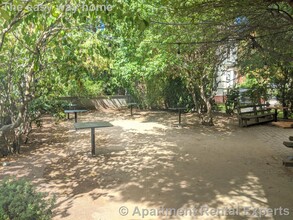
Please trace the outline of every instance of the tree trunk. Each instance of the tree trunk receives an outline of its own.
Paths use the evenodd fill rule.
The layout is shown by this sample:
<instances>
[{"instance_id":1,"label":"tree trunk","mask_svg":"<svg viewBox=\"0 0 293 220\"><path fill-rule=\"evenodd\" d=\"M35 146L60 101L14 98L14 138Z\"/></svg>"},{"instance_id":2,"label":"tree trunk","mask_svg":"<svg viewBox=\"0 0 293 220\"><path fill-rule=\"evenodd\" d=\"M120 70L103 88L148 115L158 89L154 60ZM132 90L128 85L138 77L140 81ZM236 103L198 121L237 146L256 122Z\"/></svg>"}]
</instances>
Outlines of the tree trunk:
<instances>
[{"instance_id":1,"label":"tree trunk","mask_svg":"<svg viewBox=\"0 0 293 220\"><path fill-rule=\"evenodd\" d=\"M191 93L192 97L192 98L195 108L194 110L197 112L199 112L199 109L198 100L197 100L195 92L193 92Z\"/></svg>"},{"instance_id":2,"label":"tree trunk","mask_svg":"<svg viewBox=\"0 0 293 220\"><path fill-rule=\"evenodd\" d=\"M19 154L19 148L18 144L16 140L17 138L15 134L15 129L20 126L23 120L24 107L23 109L22 107L15 122L11 124L2 126L0 129L0 153L2 153L2 156L6 156L9 154L7 153L12 153L17 151Z\"/></svg>"},{"instance_id":3,"label":"tree trunk","mask_svg":"<svg viewBox=\"0 0 293 220\"><path fill-rule=\"evenodd\" d=\"M211 105L212 98L210 97L206 97L205 91L203 87L204 86L201 86L200 91L200 93L201 97L205 104L207 108L207 112L204 114L205 113L201 113L201 124L205 125L212 126L214 125L213 121L212 104Z\"/></svg>"},{"instance_id":4,"label":"tree trunk","mask_svg":"<svg viewBox=\"0 0 293 220\"><path fill-rule=\"evenodd\" d=\"M20 132L15 132L15 129L19 128L23 123L27 123L25 119L27 118L28 113L27 108L29 103L32 99L33 95L31 93L32 84L32 80L31 80L34 73L33 68L33 63L34 65L33 61L30 69L29 72L24 75L25 83L25 87L24 85L23 92L24 96L21 99L21 103L18 103L17 116L14 117L13 112L13 111L10 112L12 123L7 125L2 126L0 129L0 149L4 149L4 151L7 149L12 153L16 151L20 152L19 151L19 144ZM9 90L7 95L9 98L9 105L11 108L16 107L16 105L9 96L11 96ZM11 140L7 142L7 138ZM13 142L14 143L9 143L9 142ZM11 137L12 135L13 133L13 137ZM13 146L13 148L10 147Z\"/></svg>"}]
</instances>

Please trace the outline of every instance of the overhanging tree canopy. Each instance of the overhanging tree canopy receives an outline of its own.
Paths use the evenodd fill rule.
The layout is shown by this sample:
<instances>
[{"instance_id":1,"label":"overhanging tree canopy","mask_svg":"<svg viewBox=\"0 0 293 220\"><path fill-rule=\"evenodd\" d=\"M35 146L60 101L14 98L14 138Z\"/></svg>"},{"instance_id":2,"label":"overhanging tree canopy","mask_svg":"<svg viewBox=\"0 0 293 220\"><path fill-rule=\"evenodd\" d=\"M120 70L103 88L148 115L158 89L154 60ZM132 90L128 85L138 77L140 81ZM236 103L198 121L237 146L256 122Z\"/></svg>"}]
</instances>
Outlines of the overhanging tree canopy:
<instances>
[{"instance_id":1,"label":"overhanging tree canopy","mask_svg":"<svg viewBox=\"0 0 293 220\"><path fill-rule=\"evenodd\" d=\"M194 104L204 102L210 112L212 97L216 87L215 80L215 73L221 61L227 55L226 51L234 47L239 48L238 59L244 73L244 66L251 70L265 64L273 69L277 66L291 77L292 69L292 52L293 12L292 1L268 0L249 0L245 1L227 0L193 1L169 0L107 1L103 4L113 5L110 11L98 11L85 10L84 5L101 5L100 1L63 0L59 1L39 1L33 0L25 1L15 0L7 2L16 6L20 6L20 10L10 10L5 2L0 4L0 53L1 104L1 111L10 117L10 123L0 128L0 136L3 137L4 133L16 130L17 136L26 131L32 117L29 113L31 103L41 97L54 97L65 91L69 91L68 81L73 81L80 88L93 85L86 79L96 79L105 72L111 72L111 85L124 86L137 93L139 98L148 99L147 104L157 102L149 96L156 91L162 102L170 84L174 85L177 79L181 87L193 96ZM42 6L51 10L37 11L29 10L29 8ZM208 113L208 121L212 122L212 115ZM253 56L254 62L248 62Z\"/></svg>"}]
</instances>

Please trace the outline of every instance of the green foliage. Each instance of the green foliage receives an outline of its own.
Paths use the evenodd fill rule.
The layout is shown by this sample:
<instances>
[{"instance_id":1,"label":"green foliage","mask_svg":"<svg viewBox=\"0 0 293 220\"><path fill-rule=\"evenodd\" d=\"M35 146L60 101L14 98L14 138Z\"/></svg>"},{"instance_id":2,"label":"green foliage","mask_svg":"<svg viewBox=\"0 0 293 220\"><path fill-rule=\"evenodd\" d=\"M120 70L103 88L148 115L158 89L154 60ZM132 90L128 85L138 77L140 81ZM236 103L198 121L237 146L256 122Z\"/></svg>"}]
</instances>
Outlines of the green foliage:
<instances>
[{"instance_id":1,"label":"green foliage","mask_svg":"<svg viewBox=\"0 0 293 220\"><path fill-rule=\"evenodd\" d=\"M240 85L240 88L246 89L246 91L241 94L241 96L246 97L253 103L260 103L262 99L263 100L267 100L268 98L268 86L269 86L268 82L264 83L261 82L263 81L261 77L257 77L259 78L257 80L256 77L250 74L247 74L246 77L245 82Z\"/></svg>"},{"instance_id":2,"label":"green foliage","mask_svg":"<svg viewBox=\"0 0 293 220\"><path fill-rule=\"evenodd\" d=\"M100 95L103 94L103 81L99 80L100 81L95 81L88 79L81 79L77 81L74 81L65 88L64 89L64 95L68 96L79 97L95 97Z\"/></svg>"},{"instance_id":3,"label":"green foliage","mask_svg":"<svg viewBox=\"0 0 293 220\"><path fill-rule=\"evenodd\" d=\"M236 107L238 103L239 95L239 88L232 88L234 89L229 89L227 93L227 97L225 101L225 110L227 114L233 114L234 110Z\"/></svg>"},{"instance_id":4,"label":"green foliage","mask_svg":"<svg viewBox=\"0 0 293 220\"><path fill-rule=\"evenodd\" d=\"M58 99L57 97L44 96L33 100L29 105L29 113L31 116L31 122L35 122L37 125L41 125L40 116L43 114L50 114L58 119L65 118L65 115L64 110L68 105L69 103Z\"/></svg>"},{"instance_id":5,"label":"green foliage","mask_svg":"<svg viewBox=\"0 0 293 220\"><path fill-rule=\"evenodd\" d=\"M97 1L82 0L66 1L17 1L12 4L27 6L43 5L52 10L41 12L24 10L20 13L6 8L1 3L0 8L0 83L0 99L1 111L11 116L13 122L17 119L20 109L29 109L31 119L36 118L40 112L49 112L63 118L62 103L58 103L56 97L65 96L91 97L103 94L113 94L125 89L145 107L158 107L163 103L167 106L183 105L188 107L192 101L197 109L209 108L217 86L215 82L217 69L226 55L221 52L232 47L237 47L240 72L248 77L244 87L251 88L253 98L258 99L266 94L268 86L275 85L277 95L284 103L291 99L292 89L292 27L292 5L285 1L274 1L252 0L242 1L228 0L206 1L201 0L191 1L172 0L168 1L148 0L133 0L123 1L107 0L107 4L113 5L113 11L83 11L81 5L102 4ZM77 11L65 11L59 6L69 4ZM101 23L105 24L105 29L100 29ZM226 103L230 108L233 103Z\"/></svg>"},{"instance_id":6,"label":"green foliage","mask_svg":"<svg viewBox=\"0 0 293 220\"><path fill-rule=\"evenodd\" d=\"M187 90L183 80L182 79L178 77L179 78L172 79L168 78L167 81L167 83L164 89L164 93L165 103L167 107L186 107L190 108L195 105L192 102L191 97L189 94L188 90Z\"/></svg>"},{"instance_id":7,"label":"green foliage","mask_svg":"<svg viewBox=\"0 0 293 220\"><path fill-rule=\"evenodd\" d=\"M229 112L227 113L227 109L225 105L226 104L223 104L217 103L215 107L215 111L224 113L229 114L232 114Z\"/></svg>"},{"instance_id":8,"label":"green foliage","mask_svg":"<svg viewBox=\"0 0 293 220\"><path fill-rule=\"evenodd\" d=\"M5 179L0 182L0 220L29 220L34 219L43 220L47 220L51 219L52 214L52 210L54 202L54 199L46 200L45 198L45 194L36 191L35 187L31 183L24 180Z\"/></svg>"},{"instance_id":9,"label":"green foliage","mask_svg":"<svg viewBox=\"0 0 293 220\"><path fill-rule=\"evenodd\" d=\"M164 79L161 77L157 77L157 79L153 79L153 78L150 79L145 82L146 85L145 90L145 98L140 100L143 100L142 105L148 107L156 109L161 108L163 105L164 107L164 95L163 91L165 87Z\"/></svg>"}]
</instances>

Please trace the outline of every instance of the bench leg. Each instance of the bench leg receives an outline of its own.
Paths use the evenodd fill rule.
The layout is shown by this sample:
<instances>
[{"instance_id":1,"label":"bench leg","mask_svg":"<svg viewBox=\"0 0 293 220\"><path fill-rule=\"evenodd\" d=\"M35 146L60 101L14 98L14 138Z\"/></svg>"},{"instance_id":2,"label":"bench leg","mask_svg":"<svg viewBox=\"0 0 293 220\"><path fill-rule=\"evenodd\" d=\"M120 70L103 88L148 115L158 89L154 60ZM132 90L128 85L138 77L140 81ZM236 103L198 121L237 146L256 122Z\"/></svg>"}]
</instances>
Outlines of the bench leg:
<instances>
[{"instance_id":1,"label":"bench leg","mask_svg":"<svg viewBox=\"0 0 293 220\"><path fill-rule=\"evenodd\" d=\"M77 112L75 112L75 123L77 123Z\"/></svg>"},{"instance_id":2,"label":"bench leg","mask_svg":"<svg viewBox=\"0 0 293 220\"><path fill-rule=\"evenodd\" d=\"M239 119L239 127L243 127L242 120L243 119Z\"/></svg>"},{"instance_id":3,"label":"bench leg","mask_svg":"<svg viewBox=\"0 0 293 220\"><path fill-rule=\"evenodd\" d=\"M274 117L274 121L277 122L277 118L278 112L276 110L275 113L273 117Z\"/></svg>"},{"instance_id":4,"label":"bench leg","mask_svg":"<svg viewBox=\"0 0 293 220\"><path fill-rule=\"evenodd\" d=\"M69 120L70 119L69 112L67 115L67 119Z\"/></svg>"}]
</instances>

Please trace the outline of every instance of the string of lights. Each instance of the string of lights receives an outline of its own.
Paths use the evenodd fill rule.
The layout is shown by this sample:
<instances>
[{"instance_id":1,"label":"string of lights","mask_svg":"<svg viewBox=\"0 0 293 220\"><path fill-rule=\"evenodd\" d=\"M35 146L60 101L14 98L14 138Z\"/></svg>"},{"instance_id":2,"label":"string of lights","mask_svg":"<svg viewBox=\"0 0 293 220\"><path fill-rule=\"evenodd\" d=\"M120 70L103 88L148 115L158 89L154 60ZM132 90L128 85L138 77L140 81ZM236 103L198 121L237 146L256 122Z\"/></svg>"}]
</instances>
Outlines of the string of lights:
<instances>
[{"instance_id":1,"label":"string of lights","mask_svg":"<svg viewBox=\"0 0 293 220\"><path fill-rule=\"evenodd\" d=\"M205 41L200 41L184 42L180 41L176 42L170 42L152 41L143 41L147 43L164 44L173 44L182 45L186 45L191 44L189 45L196 44L211 44L227 42L237 42L242 41L247 39L251 39L252 36L249 34L242 37L237 37L233 38L231 37L226 37L222 39L217 40ZM268 37L277 35L282 34L293 31L293 29L288 29L290 30L286 30L272 33L263 35L256 36L252 37L255 39Z\"/></svg>"}]
</instances>

